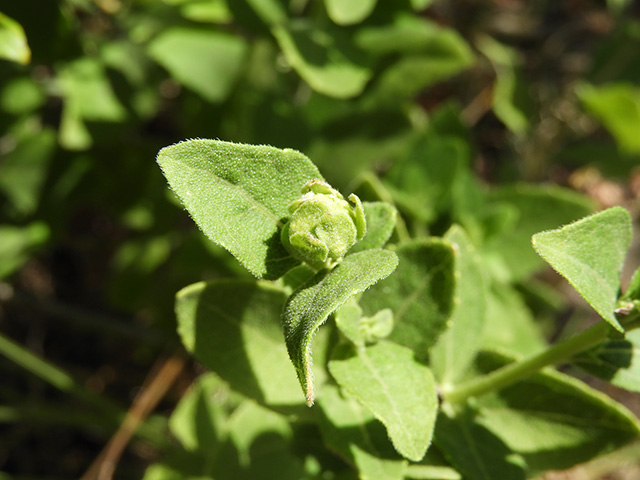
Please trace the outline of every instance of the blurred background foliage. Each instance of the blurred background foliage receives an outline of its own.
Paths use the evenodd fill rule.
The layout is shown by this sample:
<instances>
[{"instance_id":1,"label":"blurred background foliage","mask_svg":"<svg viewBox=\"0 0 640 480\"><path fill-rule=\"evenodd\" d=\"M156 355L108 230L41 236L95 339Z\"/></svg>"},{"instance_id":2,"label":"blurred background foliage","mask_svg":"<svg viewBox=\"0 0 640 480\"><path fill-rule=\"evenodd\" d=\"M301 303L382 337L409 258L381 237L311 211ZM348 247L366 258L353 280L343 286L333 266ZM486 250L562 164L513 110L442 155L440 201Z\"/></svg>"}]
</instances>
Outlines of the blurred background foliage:
<instances>
[{"instance_id":1,"label":"blurred background foliage","mask_svg":"<svg viewBox=\"0 0 640 480\"><path fill-rule=\"evenodd\" d=\"M558 335L554 308L563 312L560 324L571 317L572 308L545 284L530 278L543 264L529 247L529 235L606 206L623 203L637 218L640 184L640 7L631 1L418 0L9 0L0 2L0 347L0 471L32 478L77 478L86 470L116 428L155 364L178 349L173 310L174 294L181 287L202 279L247 275L225 251L205 241L169 191L153 159L160 148L186 138L200 137L295 148L309 156L332 184L346 193L357 191L363 199L391 198L399 207L413 233L441 235L454 222L462 224L480 249L492 279L488 321L514 316L514 331L495 330L487 340L527 353L543 341L533 324L536 317L548 338ZM138 478L163 448L166 415L151 416L118 465L118 478ZM159 406L159 412L171 412L199 367L186 368Z\"/></svg>"}]
</instances>

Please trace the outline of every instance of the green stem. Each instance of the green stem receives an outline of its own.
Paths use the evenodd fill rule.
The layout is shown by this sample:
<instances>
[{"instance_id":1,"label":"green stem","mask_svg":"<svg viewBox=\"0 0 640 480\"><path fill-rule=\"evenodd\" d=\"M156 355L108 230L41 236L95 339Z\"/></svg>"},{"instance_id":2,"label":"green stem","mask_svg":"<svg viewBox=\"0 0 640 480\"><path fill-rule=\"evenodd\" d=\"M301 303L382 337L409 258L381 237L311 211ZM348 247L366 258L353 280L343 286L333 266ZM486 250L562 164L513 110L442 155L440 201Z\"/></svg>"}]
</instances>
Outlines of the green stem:
<instances>
[{"instance_id":1,"label":"green stem","mask_svg":"<svg viewBox=\"0 0 640 480\"><path fill-rule=\"evenodd\" d=\"M611 328L606 322L601 321L580 333L537 354L505 366L481 377L460 385L448 392L443 392L445 400L452 404L459 404L471 397L479 396L497 390L521 380L539 371L544 367L560 363L570 358L574 355L606 340ZM636 328L638 324L633 322L638 318L630 318L624 323L630 328Z\"/></svg>"}]
</instances>

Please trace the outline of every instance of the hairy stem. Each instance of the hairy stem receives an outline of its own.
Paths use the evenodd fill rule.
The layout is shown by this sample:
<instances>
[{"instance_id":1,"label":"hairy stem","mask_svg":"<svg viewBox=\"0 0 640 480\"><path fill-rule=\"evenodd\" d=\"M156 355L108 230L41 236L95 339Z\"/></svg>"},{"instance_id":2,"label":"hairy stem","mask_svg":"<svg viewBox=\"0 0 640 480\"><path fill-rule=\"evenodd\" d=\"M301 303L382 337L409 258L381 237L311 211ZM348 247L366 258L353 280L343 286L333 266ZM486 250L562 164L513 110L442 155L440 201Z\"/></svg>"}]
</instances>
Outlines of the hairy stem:
<instances>
[{"instance_id":1,"label":"hairy stem","mask_svg":"<svg viewBox=\"0 0 640 480\"><path fill-rule=\"evenodd\" d=\"M471 397L479 396L497 390L521 380L539 371L544 367L557 364L567 360L576 354L596 345L606 340L611 329L610 325L605 322L601 321L580 333L537 354L505 366L481 377L462 384L447 392L443 392L445 400L451 404L459 404ZM627 330L640 327L637 315L630 315L623 323Z\"/></svg>"}]
</instances>

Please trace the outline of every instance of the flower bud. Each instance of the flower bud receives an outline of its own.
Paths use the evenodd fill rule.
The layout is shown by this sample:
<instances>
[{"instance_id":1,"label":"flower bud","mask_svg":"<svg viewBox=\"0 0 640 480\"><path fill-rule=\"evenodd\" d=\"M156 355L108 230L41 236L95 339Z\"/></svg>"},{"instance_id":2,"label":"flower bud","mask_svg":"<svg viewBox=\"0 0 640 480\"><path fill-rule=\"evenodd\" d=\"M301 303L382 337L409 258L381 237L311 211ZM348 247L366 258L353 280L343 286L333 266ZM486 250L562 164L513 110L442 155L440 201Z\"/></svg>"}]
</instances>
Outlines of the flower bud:
<instances>
[{"instance_id":1,"label":"flower bud","mask_svg":"<svg viewBox=\"0 0 640 480\"><path fill-rule=\"evenodd\" d=\"M331 269L340 262L349 249L366 234L366 223L363 207L359 198L353 194L349 196L349 200L353 205L346 201L339 192L326 183L319 180L313 180L304 185L301 197L289 205L290 218L281 231L281 239L284 246L291 255L318 270L325 268Z\"/></svg>"}]
</instances>

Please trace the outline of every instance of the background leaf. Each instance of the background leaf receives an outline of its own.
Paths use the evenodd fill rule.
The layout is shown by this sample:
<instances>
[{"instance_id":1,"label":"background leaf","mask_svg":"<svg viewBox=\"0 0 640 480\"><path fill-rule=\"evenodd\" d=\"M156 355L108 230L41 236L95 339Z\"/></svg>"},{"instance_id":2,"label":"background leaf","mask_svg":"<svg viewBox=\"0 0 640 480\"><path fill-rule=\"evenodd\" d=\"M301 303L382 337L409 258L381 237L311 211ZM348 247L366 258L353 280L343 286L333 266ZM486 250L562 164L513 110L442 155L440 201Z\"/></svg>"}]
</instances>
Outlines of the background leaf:
<instances>
[{"instance_id":1,"label":"background leaf","mask_svg":"<svg viewBox=\"0 0 640 480\"><path fill-rule=\"evenodd\" d=\"M623 207L614 207L553 231L542 232L533 236L532 240L534 248L553 268L566 278L595 310L609 323L620 331L624 331L614 314L620 283L620 274L627 251L631 243L631 219L629 214Z\"/></svg>"},{"instance_id":2,"label":"background leaf","mask_svg":"<svg viewBox=\"0 0 640 480\"><path fill-rule=\"evenodd\" d=\"M237 36L210 30L200 30L192 28L174 27L161 32L148 46L148 51L151 57L168 70L173 77L185 86L192 89L208 101L215 102L223 101L227 97L241 72L245 62L248 51L246 43Z\"/></svg>"},{"instance_id":3,"label":"background leaf","mask_svg":"<svg viewBox=\"0 0 640 480\"><path fill-rule=\"evenodd\" d=\"M28 64L31 58L31 54L23 28L19 23L0 12L0 58L9 60L23 64Z\"/></svg>"},{"instance_id":4,"label":"background leaf","mask_svg":"<svg viewBox=\"0 0 640 480\"><path fill-rule=\"evenodd\" d=\"M367 230L364 238L354 245L349 252L353 253L369 249L382 248L392 235L395 225L398 212L394 206L388 203L382 202L363 202L367 225Z\"/></svg>"},{"instance_id":5,"label":"background leaf","mask_svg":"<svg viewBox=\"0 0 640 480\"><path fill-rule=\"evenodd\" d=\"M176 311L178 322L178 331L185 346L200 361L223 378L237 391L271 405L288 405L300 403L301 399L295 374L287 355L286 348L283 342L280 316L286 297L283 292L267 284L237 280L221 280L208 283L198 283L187 287L177 294Z\"/></svg>"},{"instance_id":6,"label":"background leaf","mask_svg":"<svg viewBox=\"0 0 640 480\"><path fill-rule=\"evenodd\" d=\"M190 140L162 149L158 155L158 161L171 187L181 200L196 223L209 238L229 251L254 275L260 278L275 279L297 264L281 244L279 231L283 219L289 215L288 204L299 197L303 185L311 179L323 179L315 166L301 153L288 149L282 150L265 146L254 146L211 140Z\"/></svg>"},{"instance_id":7,"label":"background leaf","mask_svg":"<svg viewBox=\"0 0 640 480\"><path fill-rule=\"evenodd\" d=\"M386 250L368 250L348 256L331 271L321 271L291 295L287 301L283 315L285 338L290 357L296 369L300 383L310 406L313 402L314 395L311 368L311 340L315 332L326 320L328 316L354 296L392 273L398 264L398 259L394 253Z\"/></svg>"},{"instance_id":8,"label":"background leaf","mask_svg":"<svg viewBox=\"0 0 640 480\"><path fill-rule=\"evenodd\" d=\"M428 368L415 360L413 353L410 349L388 342L381 342L369 347L355 349L349 345L342 345L334 350L329 363L329 371L341 387L354 396L373 413L375 417L383 423L396 450L410 460L419 461L424 455L430 443L438 408L438 400L433 376Z\"/></svg>"},{"instance_id":9,"label":"background leaf","mask_svg":"<svg viewBox=\"0 0 640 480\"><path fill-rule=\"evenodd\" d=\"M478 421L497 435L513 450L524 457L529 467L529 476L551 469L563 469L617 448L639 437L640 423L628 410L605 395L566 375L548 369L494 393L477 398L480 407ZM487 373L509 362L508 357L495 353L486 353L477 358L480 373Z\"/></svg>"},{"instance_id":10,"label":"background leaf","mask_svg":"<svg viewBox=\"0 0 640 480\"><path fill-rule=\"evenodd\" d=\"M635 392L640 392L640 328L626 332L624 339L617 339L608 341L589 350L584 352L572 360L575 365L592 374L609 382L618 387Z\"/></svg>"},{"instance_id":11,"label":"background leaf","mask_svg":"<svg viewBox=\"0 0 640 480\"><path fill-rule=\"evenodd\" d=\"M364 295L360 302L365 314L370 317L383 308L391 308L394 314L394 328L389 339L395 342L412 348L419 358L424 358L429 347L435 343L439 335L446 329L453 307L453 298L455 285L454 274L454 252L450 243L439 239L409 241L395 249L399 259L399 266L395 273L386 280L374 286Z\"/></svg>"},{"instance_id":12,"label":"background leaf","mask_svg":"<svg viewBox=\"0 0 640 480\"><path fill-rule=\"evenodd\" d=\"M359 23L368 17L376 6L377 0L354 0L347 2L340 0L324 0L328 15L336 24L343 25L347 25Z\"/></svg>"}]
</instances>

